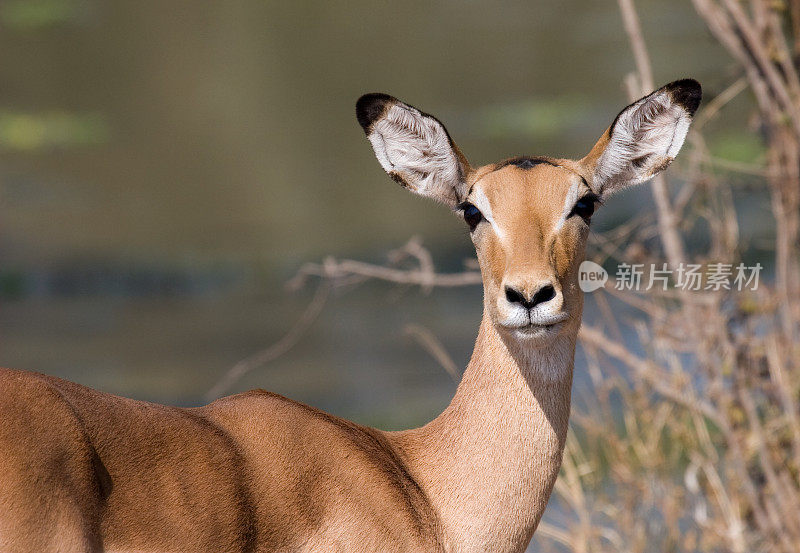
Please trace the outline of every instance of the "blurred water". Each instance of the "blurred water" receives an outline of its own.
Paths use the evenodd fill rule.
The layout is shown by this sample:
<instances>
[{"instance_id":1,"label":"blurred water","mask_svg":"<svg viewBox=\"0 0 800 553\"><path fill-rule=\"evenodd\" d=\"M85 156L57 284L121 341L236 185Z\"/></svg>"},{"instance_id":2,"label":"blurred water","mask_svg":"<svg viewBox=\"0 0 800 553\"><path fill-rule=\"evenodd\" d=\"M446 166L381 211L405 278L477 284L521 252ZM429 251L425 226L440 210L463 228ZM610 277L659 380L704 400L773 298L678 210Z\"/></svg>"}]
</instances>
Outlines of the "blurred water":
<instances>
[{"instance_id":1,"label":"blurred water","mask_svg":"<svg viewBox=\"0 0 800 553\"><path fill-rule=\"evenodd\" d=\"M154 2L71 0L14 0L0 8L0 302L0 364L43 371L115 393L182 405L196 404L225 369L280 337L304 308L307 292L288 295L281 284L304 262L329 254L378 261L413 235L421 235L443 268L455 271L471 252L462 224L438 206L411 197L384 176L354 119L353 104L364 91L385 90L440 116L474 164L525 153L578 156L585 152L627 100L620 84L633 65L615 3L588 2L409 2L403 4L352 2L345 8L324 2ZM410 322L432 328L461 366L467 361L480 315L479 289L401 293L376 284L335 299L296 350L236 384L234 391L261 386L358 420L394 428L425 421L444 406L455 385L401 330ZM711 90L727 82L726 60L694 15L689 1L661 2L639 1L658 82L693 74ZM597 218L601 229L647 199L645 189L617 202Z\"/></svg>"}]
</instances>

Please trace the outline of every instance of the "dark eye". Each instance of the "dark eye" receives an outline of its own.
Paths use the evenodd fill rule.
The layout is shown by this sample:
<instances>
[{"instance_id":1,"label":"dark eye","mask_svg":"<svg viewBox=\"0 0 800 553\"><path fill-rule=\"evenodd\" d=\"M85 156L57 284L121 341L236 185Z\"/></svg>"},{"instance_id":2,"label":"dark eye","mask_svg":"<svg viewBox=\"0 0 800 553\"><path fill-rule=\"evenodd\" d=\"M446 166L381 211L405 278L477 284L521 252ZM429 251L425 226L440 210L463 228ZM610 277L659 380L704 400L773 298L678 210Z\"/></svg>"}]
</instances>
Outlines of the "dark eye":
<instances>
[{"instance_id":1,"label":"dark eye","mask_svg":"<svg viewBox=\"0 0 800 553\"><path fill-rule=\"evenodd\" d=\"M473 205L467 202L465 202L459 206L463 211L463 215L464 219L470 227L470 231L473 231L483 218L480 210Z\"/></svg>"},{"instance_id":2,"label":"dark eye","mask_svg":"<svg viewBox=\"0 0 800 553\"><path fill-rule=\"evenodd\" d=\"M595 210L596 203L599 201L599 197L592 193L588 193L576 202L569 216L576 215L580 217L588 224Z\"/></svg>"}]
</instances>

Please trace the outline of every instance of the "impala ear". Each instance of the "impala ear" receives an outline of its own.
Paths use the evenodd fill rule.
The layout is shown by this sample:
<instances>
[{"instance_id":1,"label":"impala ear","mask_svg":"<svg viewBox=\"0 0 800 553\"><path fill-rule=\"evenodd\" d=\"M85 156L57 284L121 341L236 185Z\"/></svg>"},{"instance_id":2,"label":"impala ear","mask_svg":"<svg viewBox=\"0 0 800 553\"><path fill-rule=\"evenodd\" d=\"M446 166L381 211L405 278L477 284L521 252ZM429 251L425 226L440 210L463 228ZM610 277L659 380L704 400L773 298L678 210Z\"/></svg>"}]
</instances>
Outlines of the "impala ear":
<instances>
[{"instance_id":1,"label":"impala ear","mask_svg":"<svg viewBox=\"0 0 800 553\"><path fill-rule=\"evenodd\" d=\"M469 170L467 161L451 140L446 129L437 119L385 94L373 93L361 96L356 105L356 115L367 136L382 167L394 180L415 193L443 202L453 207L462 201L466 193L465 177Z\"/></svg>"},{"instance_id":2,"label":"impala ear","mask_svg":"<svg viewBox=\"0 0 800 553\"><path fill-rule=\"evenodd\" d=\"M667 168L678 153L685 139L693 116L701 100L701 86L696 80L686 79L668 84L625 108L585 158L581 162L592 179L592 188L603 194L609 194L627 186L642 183Z\"/></svg>"}]
</instances>

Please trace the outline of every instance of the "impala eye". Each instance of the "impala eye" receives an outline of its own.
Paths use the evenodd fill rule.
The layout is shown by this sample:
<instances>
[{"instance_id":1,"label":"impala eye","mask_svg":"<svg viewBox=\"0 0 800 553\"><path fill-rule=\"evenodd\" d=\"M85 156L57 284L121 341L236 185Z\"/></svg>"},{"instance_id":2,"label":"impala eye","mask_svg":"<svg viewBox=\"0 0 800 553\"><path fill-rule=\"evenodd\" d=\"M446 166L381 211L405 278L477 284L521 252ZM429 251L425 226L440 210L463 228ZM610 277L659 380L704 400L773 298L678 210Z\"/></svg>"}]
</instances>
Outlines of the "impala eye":
<instances>
[{"instance_id":1,"label":"impala eye","mask_svg":"<svg viewBox=\"0 0 800 553\"><path fill-rule=\"evenodd\" d=\"M463 212L464 219L470 227L470 231L473 231L477 226L483 219L483 217L479 209L472 204L467 202L463 202L459 207Z\"/></svg>"},{"instance_id":2,"label":"impala eye","mask_svg":"<svg viewBox=\"0 0 800 553\"><path fill-rule=\"evenodd\" d=\"M576 215L580 217L588 224L595 210L596 205L600 199L595 193L588 193L577 201L569 215L570 217Z\"/></svg>"}]
</instances>

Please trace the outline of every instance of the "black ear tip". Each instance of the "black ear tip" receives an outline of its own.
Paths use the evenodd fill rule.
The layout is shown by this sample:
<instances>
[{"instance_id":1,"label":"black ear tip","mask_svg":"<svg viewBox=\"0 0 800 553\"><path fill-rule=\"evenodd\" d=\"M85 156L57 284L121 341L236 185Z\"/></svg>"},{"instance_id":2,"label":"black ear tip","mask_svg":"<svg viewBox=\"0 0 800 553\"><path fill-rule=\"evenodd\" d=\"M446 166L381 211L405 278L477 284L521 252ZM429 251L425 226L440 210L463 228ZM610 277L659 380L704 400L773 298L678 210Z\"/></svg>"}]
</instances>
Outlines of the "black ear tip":
<instances>
[{"instance_id":1,"label":"black ear tip","mask_svg":"<svg viewBox=\"0 0 800 553\"><path fill-rule=\"evenodd\" d=\"M367 134L373 122L383 114L388 103L395 100L393 97L383 93L369 93L360 97L356 104L356 116L359 123Z\"/></svg>"},{"instance_id":2,"label":"black ear tip","mask_svg":"<svg viewBox=\"0 0 800 553\"><path fill-rule=\"evenodd\" d=\"M681 105L692 115L694 114L701 102L702 96L702 88L699 82L693 79L682 79L669 84L665 87L670 93L674 101Z\"/></svg>"}]
</instances>

